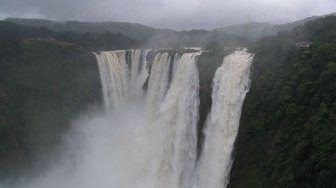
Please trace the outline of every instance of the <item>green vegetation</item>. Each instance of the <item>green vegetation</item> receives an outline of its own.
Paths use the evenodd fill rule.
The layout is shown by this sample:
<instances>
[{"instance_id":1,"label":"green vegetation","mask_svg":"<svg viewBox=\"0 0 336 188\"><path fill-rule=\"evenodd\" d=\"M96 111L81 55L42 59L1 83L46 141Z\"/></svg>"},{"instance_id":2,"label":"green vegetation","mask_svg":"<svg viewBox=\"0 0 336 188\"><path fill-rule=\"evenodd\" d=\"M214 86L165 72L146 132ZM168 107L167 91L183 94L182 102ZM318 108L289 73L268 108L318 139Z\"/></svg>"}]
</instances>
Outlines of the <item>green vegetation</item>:
<instances>
[{"instance_id":1,"label":"green vegetation","mask_svg":"<svg viewBox=\"0 0 336 188\"><path fill-rule=\"evenodd\" d=\"M12 57L0 60L0 108L0 154L1 172L7 172L14 167L19 166L28 161L32 158L36 158L40 161L47 158L46 154L59 143L61 134L68 129L72 119L75 117L90 104L98 102L99 96L99 79L97 73L97 69L93 55L80 49L76 46L65 46L44 41L34 41L21 45L21 52Z\"/></svg>"},{"instance_id":2,"label":"green vegetation","mask_svg":"<svg viewBox=\"0 0 336 188\"><path fill-rule=\"evenodd\" d=\"M32 169L31 167L42 167L31 163L33 159L42 165L50 156L54 155L63 133L69 129L71 121L83 111L100 101L100 82L96 62L91 50L123 48L129 48L134 40L119 34L106 33L100 34L93 34L57 33L44 28L37 28L18 26L8 22L0 22L0 147L0 178L25 169Z\"/></svg>"},{"instance_id":3,"label":"green vegetation","mask_svg":"<svg viewBox=\"0 0 336 188\"><path fill-rule=\"evenodd\" d=\"M195 30L189 30L191 31L169 32L161 32L157 33L150 38L146 40L143 46L153 48L172 48L177 49L185 47L201 47L205 49L209 49L229 47L239 47L248 45L251 42L247 38L242 36L238 36L224 32L217 31Z\"/></svg>"},{"instance_id":4,"label":"green vegetation","mask_svg":"<svg viewBox=\"0 0 336 188\"><path fill-rule=\"evenodd\" d=\"M116 22L79 22L75 21L57 22L48 20L36 19L27 19L9 18L5 20L19 25L34 28L42 28L45 30L61 32L61 36L57 35L61 40L69 40L85 46L90 47L95 50L100 48L109 49L121 49L141 47L142 48L175 48L191 47L195 46L202 47L209 49L222 47L237 47L246 46L251 41L246 37L241 35L237 35L238 32L235 33L217 30L212 31L202 30L179 31L153 28L139 24L134 23Z\"/></svg>"},{"instance_id":5,"label":"green vegetation","mask_svg":"<svg viewBox=\"0 0 336 188\"><path fill-rule=\"evenodd\" d=\"M114 33L107 31L100 33L89 33L61 32L56 32L49 29L45 27L34 27L18 25L12 23L8 21L0 21L0 58L3 58L5 56L15 55L20 48L22 42L27 43L35 41L43 41L51 43L66 44L74 44L79 47L87 51L113 50L120 49L129 48L133 48L139 46L139 42L120 33Z\"/></svg>"},{"instance_id":6,"label":"green vegetation","mask_svg":"<svg viewBox=\"0 0 336 188\"><path fill-rule=\"evenodd\" d=\"M136 48L140 46L153 47L168 47L201 46L207 49L221 49L225 46L234 46L247 45L255 55L252 71L252 84L244 104L239 133L236 144L235 157L229 187L233 188L274 187L306 187L336 187L336 77L336 16L331 16L308 22L303 26L296 27L290 32L280 32L277 36L261 38L253 44L244 37L239 37L224 32L197 30L177 32L173 31L152 32L146 39L136 40L119 33L103 30L92 33L85 32L77 33L70 30L66 32L57 32L44 27L19 26L9 22L0 22L0 178L15 172L11 171L25 168L29 164L33 158L45 161L60 142L62 133L68 130L72 119L92 105L100 101L100 87L97 68L92 51ZM200 76L200 121L198 127L200 131L211 105L211 87L214 71L222 62L223 55L230 51L207 51L198 59L197 66L202 72ZM296 48L295 43L302 40L314 42L309 48ZM201 146L202 138L197 145ZM199 131L199 138L203 137Z\"/></svg>"},{"instance_id":7,"label":"green vegetation","mask_svg":"<svg viewBox=\"0 0 336 188\"><path fill-rule=\"evenodd\" d=\"M336 186L336 98L336 16L319 19L308 23L301 27L296 28L290 33L281 33L275 37L264 38L258 41L251 50L256 54L252 70L252 85L244 104L240 130L236 145L235 160L232 171L231 180L229 187L241 188L266 187L284 187L288 188L311 187L331 188ZM306 40L312 41L313 45L308 48L295 48L295 41Z\"/></svg>"},{"instance_id":8,"label":"green vegetation","mask_svg":"<svg viewBox=\"0 0 336 188\"><path fill-rule=\"evenodd\" d=\"M266 36L274 36L278 34L278 32L286 32L290 31L296 27L304 24L310 21L320 18L319 16L312 16L295 22L277 25L267 23L253 22L248 23L244 24L234 25L228 26L221 28L216 29L216 31L227 32L225 33L233 34L237 36L242 36L252 40L259 39Z\"/></svg>"},{"instance_id":9,"label":"green vegetation","mask_svg":"<svg viewBox=\"0 0 336 188\"><path fill-rule=\"evenodd\" d=\"M101 33L105 32L118 33L122 33L122 34L137 40L141 40L142 41L148 38L156 32L159 32L160 30L143 25L135 23L119 22L90 22L68 21L61 22L39 19L29 19L11 18L7 18L6 21L10 21L17 24L22 25L36 27L45 27L50 29L54 31L63 32L90 33Z\"/></svg>"}]
</instances>

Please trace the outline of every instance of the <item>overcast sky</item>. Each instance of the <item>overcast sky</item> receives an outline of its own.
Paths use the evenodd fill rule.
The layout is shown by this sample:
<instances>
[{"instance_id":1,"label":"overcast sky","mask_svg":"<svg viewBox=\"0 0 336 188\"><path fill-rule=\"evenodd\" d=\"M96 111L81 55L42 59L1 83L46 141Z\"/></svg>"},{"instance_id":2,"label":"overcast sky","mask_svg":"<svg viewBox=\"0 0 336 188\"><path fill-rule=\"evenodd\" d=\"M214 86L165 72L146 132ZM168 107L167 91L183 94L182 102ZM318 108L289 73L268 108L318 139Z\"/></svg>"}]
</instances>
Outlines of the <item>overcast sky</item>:
<instances>
[{"instance_id":1,"label":"overcast sky","mask_svg":"<svg viewBox=\"0 0 336 188\"><path fill-rule=\"evenodd\" d=\"M135 22L161 28L184 29L189 29L194 28L201 29L210 29L227 25L243 23L253 21L279 23L283 23L293 21L314 15L321 15L336 12L336 0L0 0L0 20L8 17L41 18L56 20L102 21L116 21Z\"/></svg>"}]
</instances>

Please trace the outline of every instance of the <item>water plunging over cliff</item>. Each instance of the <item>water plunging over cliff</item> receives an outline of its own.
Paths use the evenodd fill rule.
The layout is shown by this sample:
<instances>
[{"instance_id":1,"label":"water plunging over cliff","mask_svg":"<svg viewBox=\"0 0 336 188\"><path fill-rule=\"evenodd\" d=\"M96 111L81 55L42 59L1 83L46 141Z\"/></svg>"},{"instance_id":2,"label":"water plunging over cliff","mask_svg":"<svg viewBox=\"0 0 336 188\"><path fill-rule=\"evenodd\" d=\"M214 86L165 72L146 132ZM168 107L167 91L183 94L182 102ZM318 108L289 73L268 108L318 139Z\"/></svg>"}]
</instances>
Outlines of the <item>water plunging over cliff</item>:
<instances>
[{"instance_id":1,"label":"water plunging over cliff","mask_svg":"<svg viewBox=\"0 0 336 188\"><path fill-rule=\"evenodd\" d=\"M203 188L207 187L216 188L223 188L228 184L230 169L231 169L232 161L231 155L237 134L242 107L245 96L249 88L249 78L250 66L252 62L252 56L244 50L242 51L237 51L230 55L224 58L223 65L217 69L213 81L212 104L211 111L206 122L205 135L205 140L200 159L197 168L197 179L194 187Z\"/></svg>"},{"instance_id":2,"label":"water plunging over cliff","mask_svg":"<svg viewBox=\"0 0 336 188\"><path fill-rule=\"evenodd\" d=\"M232 161L231 155L235 139L237 135L242 105L249 86L249 70L252 60L252 55L243 50L238 50L224 58L222 66L217 69L213 79L212 104L204 129L204 144L200 155L197 160L197 142L198 138L197 129L199 118L200 99L199 94L200 85L199 74L208 74L197 69L197 59L203 53L199 51L182 53L177 51L154 51L151 61L147 57L150 50L120 50L95 53L101 81L104 109L102 113L82 117L74 123L73 129L66 138L64 157L47 172L32 180L27 180L20 184L12 187L29 188L94 188L210 188L222 188L227 185Z\"/></svg>"}]
</instances>

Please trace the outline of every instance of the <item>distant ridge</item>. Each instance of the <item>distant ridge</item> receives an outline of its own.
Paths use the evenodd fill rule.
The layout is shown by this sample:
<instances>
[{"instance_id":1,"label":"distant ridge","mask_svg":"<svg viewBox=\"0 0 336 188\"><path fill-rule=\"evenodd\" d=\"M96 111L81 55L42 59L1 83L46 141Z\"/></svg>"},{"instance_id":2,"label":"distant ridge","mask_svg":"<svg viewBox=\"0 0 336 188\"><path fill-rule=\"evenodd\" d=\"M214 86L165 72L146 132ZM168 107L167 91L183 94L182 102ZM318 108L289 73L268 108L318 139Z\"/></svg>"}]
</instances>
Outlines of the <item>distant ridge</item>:
<instances>
[{"instance_id":1,"label":"distant ridge","mask_svg":"<svg viewBox=\"0 0 336 188\"><path fill-rule=\"evenodd\" d=\"M115 33L122 33L132 38L139 40L143 40L149 37L157 32L162 30L136 23L120 22L91 22L69 21L55 21L40 19L35 19L13 18L8 18L4 21L10 21L17 24L22 25L37 27L46 27L53 30L58 31L62 31L85 32L90 32L99 33L108 31Z\"/></svg>"},{"instance_id":2,"label":"distant ridge","mask_svg":"<svg viewBox=\"0 0 336 188\"><path fill-rule=\"evenodd\" d=\"M260 38L264 36L271 35L273 34L273 30L271 29L275 26L274 24L257 22L250 22L250 23L234 25L227 26L222 28L214 29L217 31L219 31L237 35L240 36L245 36L249 38L254 39Z\"/></svg>"},{"instance_id":3,"label":"distant ridge","mask_svg":"<svg viewBox=\"0 0 336 188\"><path fill-rule=\"evenodd\" d=\"M275 25L275 24L256 22L252 22L244 24L232 25L216 29L215 30L237 35L239 36L243 36L247 37L251 39L257 39L261 38L265 36L273 36L278 34L278 32L286 31L290 31L294 28L298 26L317 19L323 17L329 16L336 15L336 13L326 14L328 15L318 16L313 16L302 19L294 22L283 24Z\"/></svg>"},{"instance_id":4,"label":"distant ridge","mask_svg":"<svg viewBox=\"0 0 336 188\"><path fill-rule=\"evenodd\" d=\"M321 16L312 16L294 22L276 25L276 24L257 22L252 22L241 24L227 26L215 29L211 31L205 30L200 30L196 29L187 31L178 31L166 29L160 29L136 23L122 22L92 22L70 21L54 21L42 19L7 18L5 21L10 21L16 24L37 27L46 27L52 30L57 31L86 32L100 33L108 31L115 33L121 33L139 41L144 41L155 36L161 36L162 40L168 37L175 37L181 35L186 35L190 34L202 36L206 36L212 34L221 33L221 35L228 35L247 38L247 39L254 40L267 36L273 36L278 34L279 32L290 31L294 28L307 22L315 20L322 17L331 16L336 16L336 13L332 13Z\"/></svg>"}]
</instances>

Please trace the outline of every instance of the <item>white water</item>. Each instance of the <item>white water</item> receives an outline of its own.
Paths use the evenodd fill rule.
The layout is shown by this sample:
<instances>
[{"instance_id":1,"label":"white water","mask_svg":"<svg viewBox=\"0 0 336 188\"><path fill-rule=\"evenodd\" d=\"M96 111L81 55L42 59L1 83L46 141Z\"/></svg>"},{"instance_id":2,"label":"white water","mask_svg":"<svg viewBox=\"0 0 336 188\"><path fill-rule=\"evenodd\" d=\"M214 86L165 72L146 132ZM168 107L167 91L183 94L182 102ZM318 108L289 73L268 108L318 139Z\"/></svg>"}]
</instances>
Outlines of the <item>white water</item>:
<instances>
[{"instance_id":1,"label":"white water","mask_svg":"<svg viewBox=\"0 0 336 188\"><path fill-rule=\"evenodd\" d=\"M117 107L124 103L126 97L128 97L128 67L126 63L125 55L126 55L125 51L116 51L112 52L103 52L99 55L95 54L99 65L100 76L102 85L102 89L105 107L107 109L113 107Z\"/></svg>"},{"instance_id":2,"label":"white water","mask_svg":"<svg viewBox=\"0 0 336 188\"><path fill-rule=\"evenodd\" d=\"M142 86L143 86L148 76L147 63L146 59L141 59L141 54L146 58L147 50L143 52L140 50L130 50L132 66L131 71L126 62L126 51L121 50L119 51L113 51L101 52L100 56L99 54L94 53L97 59L100 75L102 85L102 89L105 108L108 110L120 107L120 105L124 105L126 101L134 101L141 100L144 94Z\"/></svg>"},{"instance_id":3,"label":"white water","mask_svg":"<svg viewBox=\"0 0 336 188\"><path fill-rule=\"evenodd\" d=\"M199 86L198 71L196 65L196 57L199 53L192 53L184 54L180 57L177 53L174 57L172 57L167 53L157 53L152 64L151 74L148 81L148 87L147 96L143 98L145 110L143 107L132 107L142 116L140 122L133 122L136 126L128 132L129 139L134 139L132 145L128 146L129 151L126 155L136 156L130 159L126 157L128 161L120 160L119 163L133 163L131 167L124 166L124 170L128 172L127 178L130 182L123 184L118 184L118 186L125 187L179 188L188 187L192 184L192 178L196 161L197 135L196 127L198 119L199 100L198 93ZM137 75L140 58L139 52L132 50L132 66L130 78L131 82L127 88L130 93L138 93L145 81L145 73ZM109 64L125 64L123 59L120 63L117 59L108 59L104 64L99 62L100 70L104 70L112 66ZM168 77L171 59L174 58L173 77L172 81L168 90ZM119 77L121 70L111 70L110 72L104 71L99 72L103 74L107 73L112 74L101 77ZM100 56L104 56L108 53L115 57L117 52L104 52L100 55L96 55L98 61L105 60ZM102 82L109 82L110 80L102 79ZM106 91L103 93L113 93L113 91ZM123 96L122 100L130 97L128 96ZM120 104L124 101L117 101L116 104ZM137 81L140 85L133 86ZM103 86L111 83L102 83ZM105 87L108 89L113 89L113 87ZM136 95L138 99L142 95ZM106 99L106 105L110 105ZM120 152L117 149L113 152ZM116 85L120 83L112 83ZM141 77L141 82L138 81Z\"/></svg>"},{"instance_id":4,"label":"white water","mask_svg":"<svg viewBox=\"0 0 336 188\"><path fill-rule=\"evenodd\" d=\"M249 87L249 78L250 66L252 62L252 55L246 52L246 50L240 50L224 58L223 65L217 69L213 82L212 103L211 111L208 117L205 130L205 140L200 160L197 169L197 178L194 187L201 188L221 188L225 187L228 183L232 160L231 154L233 149L235 139L237 135L242 106L244 99Z\"/></svg>"},{"instance_id":5,"label":"white water","mask_svg":"<svg viewBox=\"0 0 336 188\"><path fill-rule=\"evenodd\" d=\"M199 88L198 71L195 62L196 54L183 54L179 60L176 56L174 63L173 79L170 87L160 107L154 123L156 138L152 141L156 143L155 147L158 153L157 157L154 161L154 172L155 182L154 187L181 188L190 187L196 159L197 139L197 132L196 128L198 117L199 101L198 92Z\"/></svg>"},{"instance_id":6,"label":"white water","mask_svg":"<svg viewBox=\"0 0 336 188\"><path fill-rule=\"evenodd\" d=\"M154 119L159 107L163 100L165 94L167 90L168 81L169 65L171 58L168 53L158 53L155 57L152 64L151 74L149 78L148 84L148 88L146 102L146 109L147 109L150 122L152 122Z\"/></svg>"},{"instance_id":7,"label":"white water","mask_svg":"<svg viewBox=\"0 0 336 188\"><path fill-rule=\"evenodd\" d=\"M199 108L199 75L196 65L196 60L200 53L191 53L170 55L166 53L157 53L152 63L150 76L146 56L148 50L130 50L130 63L127 63L126 51L112 51L95 54L99 67L105 110L101 113L82 116L74 123L72 131L65 138L65 144L63 158L52 165L48 171L39 176L32 179L23 179L10 186L4 186L11 188L101 188L189 188L193 186L199 188L222 188L226 186L231 165L231 154L235 138L237 134L241 108L248 86L249 68L252 57L244 51L238 51L226 57L222 66L216 72L212 97L213 103L206 126L204 149L199 162L196 161L197 135L197 127ZM173 72L171 83L169 83L169 69L173 61ZM148 77L148 88L146 94L142 89Z\"/></svg>"}]
</instances>

